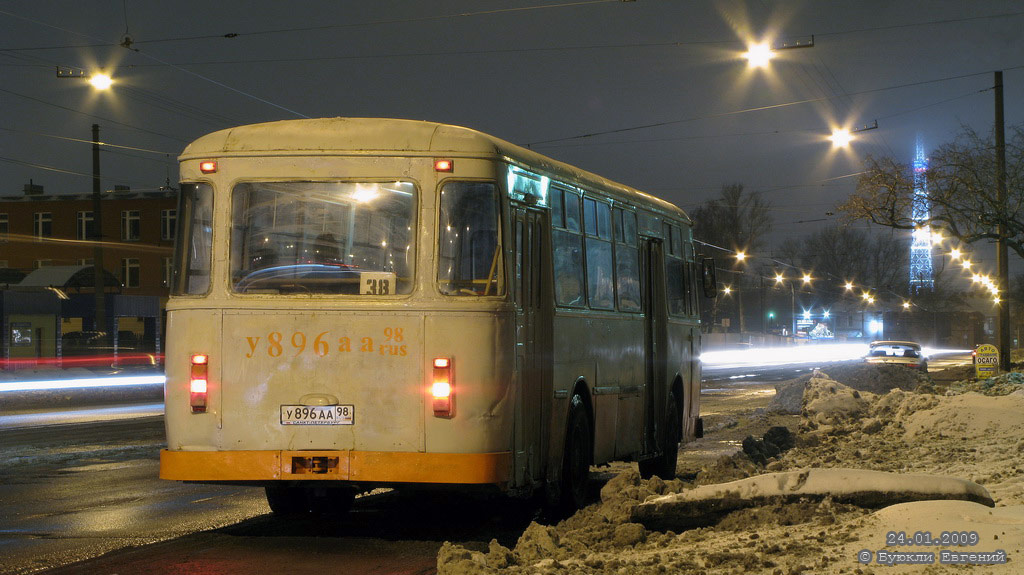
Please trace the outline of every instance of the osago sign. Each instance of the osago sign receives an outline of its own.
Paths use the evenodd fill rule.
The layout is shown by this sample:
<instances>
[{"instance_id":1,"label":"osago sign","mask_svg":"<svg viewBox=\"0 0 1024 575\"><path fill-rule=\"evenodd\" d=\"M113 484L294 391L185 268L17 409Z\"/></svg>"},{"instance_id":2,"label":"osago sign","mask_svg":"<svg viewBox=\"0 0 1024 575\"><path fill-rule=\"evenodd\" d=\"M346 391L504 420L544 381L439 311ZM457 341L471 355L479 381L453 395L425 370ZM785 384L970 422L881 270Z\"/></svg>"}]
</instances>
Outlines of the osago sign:
<instances>
[{"instance_id":1,"label":"osago sign","mask_svg":"<svg viewBox=\"0 0 1024 575\"><path fill-rule=\"evenodd\" d=\"M999 363L999 351L994 345L984 344L976 348L975 362L976 374L976 378L981 379L991 377L995 375L998 369Z\"/></svg>"}]
</instances>

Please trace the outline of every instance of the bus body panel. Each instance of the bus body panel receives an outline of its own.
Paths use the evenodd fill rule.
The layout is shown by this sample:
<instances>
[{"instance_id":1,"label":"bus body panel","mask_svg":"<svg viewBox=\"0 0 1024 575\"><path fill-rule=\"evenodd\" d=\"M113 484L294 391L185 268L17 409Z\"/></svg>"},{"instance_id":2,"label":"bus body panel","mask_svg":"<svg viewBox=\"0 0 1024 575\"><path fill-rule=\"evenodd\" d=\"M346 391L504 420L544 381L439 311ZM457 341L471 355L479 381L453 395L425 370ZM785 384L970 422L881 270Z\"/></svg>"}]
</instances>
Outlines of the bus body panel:
<instances>
[{"instance_id":1,"label":"bus body panel","mask_svg":"<svg viewBox=\"0 0 1024 575\"><path fill-rule=\"evenodd\" d=\"M682 210L664 201L471 129L416 121L337 118L266 123L220 131L192 142L180 158L182 181L207 183L214 191L209 291L172 296L168 306L166 410L168 449L161 456L161 477L183 480L232 482L327 479L366 483L488 483L511 489L556 482L562 470L568 410L574 390L582 390L593 427L593 463L653 457L660 452L665 401L677 377L681 379L683 441L691 439L699 408L699 319L650 314L555 307L550 208L542 193L528 198L513 194L513 171L530 174L544 187L545 178L577 194L637 213L637 239L661 242L663 224L675 225L688 243L690 220ZM403 182L415 185L413 283L410 292L381 298L356 295L237 293L232 292L233 191L241 182ZM457 181L494 181L502 193L499 235L505 290L468 297L442 293L438 271L442 186ZM281 405L334 405L353 405L353 425L282 425ZM454 390L452 415L435 415L431 395L433 359L450 359ZM189 403L190 356L209 353L208 412L192 414ZM542 272L514 275L514 222L540 230L531 248L543 253L523 261ZM509 282L527 277L538 299L529 316ZM302 460L331 459L330 473L314 476L302 472ZM664 286L665 271L647 271L640 280ZM216 173L200 173L199 160L217 160ZM454 161L451 172L436 172L435 159Z\"/></svg>"}]
</instances>

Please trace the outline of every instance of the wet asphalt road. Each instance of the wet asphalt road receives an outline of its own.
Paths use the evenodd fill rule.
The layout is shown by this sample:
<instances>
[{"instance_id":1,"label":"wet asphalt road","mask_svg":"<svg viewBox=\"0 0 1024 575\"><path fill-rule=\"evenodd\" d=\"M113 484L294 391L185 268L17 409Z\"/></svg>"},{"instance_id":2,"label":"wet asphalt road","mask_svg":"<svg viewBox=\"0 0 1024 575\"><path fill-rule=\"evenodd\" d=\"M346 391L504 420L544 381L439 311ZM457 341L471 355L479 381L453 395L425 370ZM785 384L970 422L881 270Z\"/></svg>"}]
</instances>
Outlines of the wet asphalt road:
<instances>
[{"instance_id":1,"label":"wet asphalt road","mask_svg":"<svg viewBox=\"0 0 1024 575\"><path fill-rule=\"evenodd\" d=\"M511 548L530 521L541 518L539 506L530 501L436 494L379 493L359 498L351 513L340 517L281 519L270 514L261 488L185 484L158 479L158 454L164 443L163 419L158 405L106 406L92 412L22 414L22 419L0 416L0 575L115 573L122 575L159 573L210 574L316 572L386 573L433 573L437 551L445 540L483 551L492 538ZM810 366L780 369L706 372L705 392L742 394L752 386L794 377ZM592 498L611 474L594 474Z\"/></svg>"}]
</instances>

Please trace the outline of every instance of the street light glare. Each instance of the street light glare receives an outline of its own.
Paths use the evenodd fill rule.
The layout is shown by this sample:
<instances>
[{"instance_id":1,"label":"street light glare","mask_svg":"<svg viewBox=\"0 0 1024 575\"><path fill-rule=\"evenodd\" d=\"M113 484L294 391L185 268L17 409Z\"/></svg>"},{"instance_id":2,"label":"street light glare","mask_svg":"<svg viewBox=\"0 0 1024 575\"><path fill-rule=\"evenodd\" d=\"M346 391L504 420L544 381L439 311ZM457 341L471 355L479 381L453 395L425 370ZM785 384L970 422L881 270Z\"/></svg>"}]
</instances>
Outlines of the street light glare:
<instances>
[{"instance_id":1,"label":"street light glare","mask_svg":"<svg viewBox=\"0 0 1024 575\"><path fill-rule=\"evenodd\" d=\"M748 67L755 68L762 68L767 66L771 59L775 57L776 53L772 50L768 43L761 43L759 44L752 44L748 45L748 51L742 55L748 60Z\"/></svg>"},{"instance_id":2,"label":"street light glare","mask_svg":"<svg viewBox=\"0 0 1024 575\"><path fill-rule=\"evenodd\" d=\"M849 130L844 128L834 129L829 139L832 141L834 147L847 147L853 139L853 137Z\"/></svg>"},{"instance_id":3,"label":"street light glare","mask_svg":"<svg viewBox=\"0 0 1024 575\"><path fill-rule=\"evenodd\" d=\"M746 254L742 251L738 251L735 255L737 262L741 262L745 260L746 258Z\"/></svg>"},{"instance_id":4,"label":"street light glare","mask_svg":"<svg viewBox=\"0 0 1024 575\"><path fill-rule=\"evenodd\" d=\"M105 90L110 88L113 82L112 78L109 75L98 73L90 77L89 82L93 87L99 90Z\"/></svg>"}]
</instances>

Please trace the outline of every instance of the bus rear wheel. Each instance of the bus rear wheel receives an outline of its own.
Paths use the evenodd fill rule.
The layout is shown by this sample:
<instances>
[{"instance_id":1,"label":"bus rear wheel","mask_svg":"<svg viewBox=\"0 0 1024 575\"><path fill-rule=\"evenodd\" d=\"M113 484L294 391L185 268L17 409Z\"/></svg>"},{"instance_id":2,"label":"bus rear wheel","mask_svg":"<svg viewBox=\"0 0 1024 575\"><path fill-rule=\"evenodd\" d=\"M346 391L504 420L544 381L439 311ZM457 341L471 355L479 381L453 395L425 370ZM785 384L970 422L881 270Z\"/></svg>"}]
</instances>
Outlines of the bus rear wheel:
<instances>
[{"instance_id":1,"label":"bus rear wheel","mask_svg":"<svg viewBox=\"0 0 1024 575\"><path fill-rule=\"evenodd\" d=\"M350 509L356 494L353 489L345 487L308 487L281 485L279 486L269 486L265 488L267 500L273 514L281 516L288 516L308 514L329 515L345 513Z\"/></svg>"},{"instance_id":2,"label":"bus rear wheel","mask_svg":"<svg viewBox=\"0 0 1024 575\"><path fill-rule=\"evenodd\" d=\"M586 501L592 452L592 434L589 414L581 396L577 394L571 399L561 478L559 508L568 514L583 507Z\"/></svg>"},{"instance_id":3,"label":"bus rear wheel","mask_svg":"<svg viewBox=\"0 0 1024 575\"><path fill-rule=\"evenodd\" d=\"M676 469L678 460L679 444L681 440L681 427L679 411L674 392L670 392L668 399L668 408L664 423L666 427L667 440L662 452L659 456L651 459L640 461L638 467L642 478L648 479L654 476L667 480L674 479L676 475Z\"/></svg>"}]
</instances>

